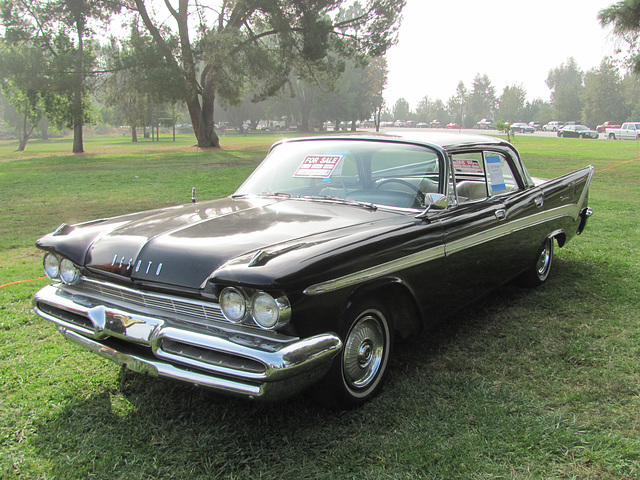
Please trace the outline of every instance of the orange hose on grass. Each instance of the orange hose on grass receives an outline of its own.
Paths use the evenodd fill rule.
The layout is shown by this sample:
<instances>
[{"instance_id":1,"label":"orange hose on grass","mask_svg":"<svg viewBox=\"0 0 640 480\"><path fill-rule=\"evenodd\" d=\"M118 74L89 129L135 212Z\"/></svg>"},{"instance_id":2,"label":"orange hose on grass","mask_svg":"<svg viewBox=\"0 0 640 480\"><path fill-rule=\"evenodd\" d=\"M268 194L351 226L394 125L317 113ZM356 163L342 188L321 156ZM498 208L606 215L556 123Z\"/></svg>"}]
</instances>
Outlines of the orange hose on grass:
<instances>
[{"instance_id":1,"label":"orange hose on grass","mask_svg":"<svg viewBox=\"0 0 640 480\"><path fill-rule=\"evenodd\" d=\"M606 168L594 171L596 172L594 173L598 173L613 169L624 164L631 163L640 160L640 158L636 158L634 159L622 162Z\"/></svg>"},{"instance_id":2,"label":"orange hose on grass","mask_svg":"<svg viewBox=\"0 0 640 480\"><path fill-rule=\"evenodd\" d=\"M22 280L8 283L1 285L0 284L0 288L1 288L22 283L30 282L35 281L46 279L48 277L41 277L37 278L28 280Z\"/></svg>"}]
</instances>

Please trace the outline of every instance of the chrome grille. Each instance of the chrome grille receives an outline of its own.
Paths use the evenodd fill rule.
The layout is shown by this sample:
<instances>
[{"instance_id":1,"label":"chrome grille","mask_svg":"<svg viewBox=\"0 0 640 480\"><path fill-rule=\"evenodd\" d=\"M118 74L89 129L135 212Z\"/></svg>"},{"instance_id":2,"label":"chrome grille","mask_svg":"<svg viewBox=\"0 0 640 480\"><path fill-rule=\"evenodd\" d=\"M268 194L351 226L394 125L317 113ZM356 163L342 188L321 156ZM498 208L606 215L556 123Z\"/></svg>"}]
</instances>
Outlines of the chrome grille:
<instances>
[{"instance_id":1,"label":"chrome grille","mask_svg":"<svg viewBox=\"0 0 640 480\"><path fill-rule=\"evenodd\" d=\"M141 307L171 314L170 316L186 319L219 321L228 322L223 315L218 305L214 303L208 303L165 295L148 292L136 291L132 289L112 284L109 284L88 279L84 279L84 281L78 288L101 295L103 297L110 299L118 300Z\"/></svg>"}]
</instances>

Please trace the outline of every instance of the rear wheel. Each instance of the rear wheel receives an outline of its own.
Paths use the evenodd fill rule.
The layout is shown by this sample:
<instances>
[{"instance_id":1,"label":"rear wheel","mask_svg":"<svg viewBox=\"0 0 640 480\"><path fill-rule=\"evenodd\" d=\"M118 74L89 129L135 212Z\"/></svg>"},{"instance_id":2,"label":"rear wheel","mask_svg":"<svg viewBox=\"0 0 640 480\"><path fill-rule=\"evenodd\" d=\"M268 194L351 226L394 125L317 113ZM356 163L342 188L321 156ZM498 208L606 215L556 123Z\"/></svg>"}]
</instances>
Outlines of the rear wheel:
<instances>
[{"instance_id":1,"label":"rear wheel","mask_svg":"<svg viewBox=\"0 0 640 480\"><path fill-rule=\"evenodd\" d=\"M614 140L615 140L616 136L615 138L615 134L611 133L609 135L609 139Z\"/></svg>"},{"instance_id":2,"label":"rear wheel","mask_svg":"<svg viewBox=\"0 0 640 480\"><path fill-rule=\"evenodd\" d=\"M525 271L519 279L521 284L526 287L534 288L543 284L547 281L553 264L554 248L554 239L550 237L545 240L540 249L534 265L531 266L529 270Z\"/></svg>"},{"instance_id":3,"label":"rear wheel","mask_svg":"<svg viewBox=\"0 0 640 480\"><path fill-rule=\"evenodd\" d=\"M340 335L343 340L343 350L334 360L328 373L315 389L315 395L322 404L331 408L350 408L362 405L379 393L386 377L393 346L393 328L390 313L384 304L371 298L355 305L348 314Z\"/></svg>"}]
</instances>

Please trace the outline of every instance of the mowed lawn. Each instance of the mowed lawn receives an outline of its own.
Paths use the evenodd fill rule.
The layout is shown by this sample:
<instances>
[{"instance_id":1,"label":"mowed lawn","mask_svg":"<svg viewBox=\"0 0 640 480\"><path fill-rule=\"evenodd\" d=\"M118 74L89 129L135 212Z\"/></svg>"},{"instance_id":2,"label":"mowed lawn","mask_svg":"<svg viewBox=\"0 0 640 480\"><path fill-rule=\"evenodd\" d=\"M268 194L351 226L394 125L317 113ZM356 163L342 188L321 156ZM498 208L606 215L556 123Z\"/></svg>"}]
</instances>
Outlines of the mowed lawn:
<instances>
[{"instance_id":1,"label":"mowed lawn","mask_svg":"<svg viewBox=\"0 0 640 480\"><path fill-rule=\"evenodd\" d=\"M640 158L637 142L545 138L519 134L514 140L533 176L552 177L591 164L596 167L589 204L596 211L584 233L559 250L549 283L534 291L508 285L429 332L400 345L383 395L360 409L338 413L325 410L303 395L280 404L260 405L128 372L63 340L54 327L31 312L31 297L43 284L40 252L33 247L36 239L59 225L190 201L194 184L200 200L229 195L258 164L277 135L225 136L222 150L199 150L190 135L132 144L124 137L87 137L84 155L71 155L71 139L29 142L26 152L15 152L16 142L0 143L0 479L348 479L352 478L497 479L639 479L640 475Z\"/></svg>"}]
</instances>

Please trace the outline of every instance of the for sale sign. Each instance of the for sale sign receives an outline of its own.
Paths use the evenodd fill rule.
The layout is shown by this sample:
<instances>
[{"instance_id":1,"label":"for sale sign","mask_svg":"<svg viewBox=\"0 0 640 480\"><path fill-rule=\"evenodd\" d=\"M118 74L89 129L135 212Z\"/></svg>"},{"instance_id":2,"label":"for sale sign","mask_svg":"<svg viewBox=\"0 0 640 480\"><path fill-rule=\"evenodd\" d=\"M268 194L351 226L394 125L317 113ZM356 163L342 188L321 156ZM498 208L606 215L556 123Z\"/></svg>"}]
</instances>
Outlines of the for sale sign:
<instances>
[{"instance_id":1,"label":"for sale sign","mask_svg":"<svg viewBox=\"0 0 640 480\"><path fill-rule=\"evenodd\" d=\"M343 156L344 155L311 155L306 157L296 171L293 177L316 178L329 178L335 170Z\"/></svg>"}]
</instances>

